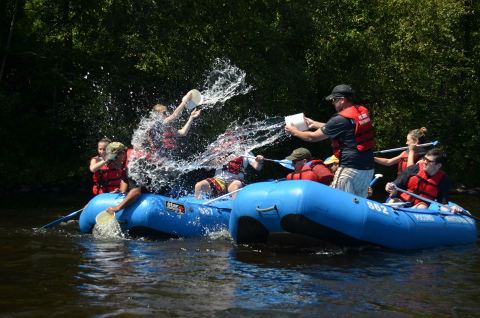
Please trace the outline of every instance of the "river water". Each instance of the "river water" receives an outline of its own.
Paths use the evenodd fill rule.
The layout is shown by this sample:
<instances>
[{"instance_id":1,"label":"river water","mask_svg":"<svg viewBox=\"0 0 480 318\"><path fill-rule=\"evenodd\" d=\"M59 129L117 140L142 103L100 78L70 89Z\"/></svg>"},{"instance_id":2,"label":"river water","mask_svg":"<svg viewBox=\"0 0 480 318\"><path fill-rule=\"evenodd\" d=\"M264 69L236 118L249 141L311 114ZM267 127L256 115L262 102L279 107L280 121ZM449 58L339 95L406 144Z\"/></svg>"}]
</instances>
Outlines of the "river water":
<instances>
[{"instance_id":1,"label":"river water","mask_svg":"<svg viewBox=\"0 0 480 318\"><path fill-rule=\"evenodd\" d=\"M480 249L474 245L405 252L393 251L376 247L353 249L322 246L306 249L265 246L236 246L225 232L199 239L176 239L161 241L134 239L101 240L78 232L78 222L73 221L48 231L37 231L33 229L79 208L78 202L64 203L54 208L40 201L33 206L18 206L0 209L0 239L2 243L0 249L0 317L31 317L54 316L89 317L262 317L268 316L283 317L360 316L397 317L478 317L480 308ZM457 198L472 211L480 211L479 198Z\"/></svg>"}]
</instances>

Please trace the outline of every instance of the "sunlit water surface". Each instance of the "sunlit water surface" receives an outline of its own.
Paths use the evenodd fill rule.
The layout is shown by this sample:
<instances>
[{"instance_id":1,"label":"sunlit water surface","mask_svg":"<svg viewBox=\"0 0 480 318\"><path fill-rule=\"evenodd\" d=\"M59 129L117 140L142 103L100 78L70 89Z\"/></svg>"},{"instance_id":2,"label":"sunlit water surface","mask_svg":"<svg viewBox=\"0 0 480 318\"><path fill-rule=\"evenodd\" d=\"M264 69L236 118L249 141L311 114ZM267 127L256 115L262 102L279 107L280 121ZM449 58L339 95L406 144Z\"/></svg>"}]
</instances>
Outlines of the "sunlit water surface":
<instances>
[{"instance_id":1,"label":"sunlit water surface","mask_svg":"<svg viewBox=\"0 0 480 318\"><path fill-rule=\"evenodd\" d=\"M31 227L38 227L62 215L61 208L39 208L1 210L0 244L0 312L1 316L27 317L38 316L109 317L118 316L193 317L265 317L373 316L396 317L477 317L480 309L480 251L475 245L406 252L397 252L375 247L356 249L320 246L306 249L257 246L236 246L230 239L228 233L215 233L201 239L176 239L161 241L115 238L103 239L87 234L79 234L78 223L74 221L48 231L35 231ZM474 202L473 208L478 209L478 202Z\"/></svg>"}]
</instances>

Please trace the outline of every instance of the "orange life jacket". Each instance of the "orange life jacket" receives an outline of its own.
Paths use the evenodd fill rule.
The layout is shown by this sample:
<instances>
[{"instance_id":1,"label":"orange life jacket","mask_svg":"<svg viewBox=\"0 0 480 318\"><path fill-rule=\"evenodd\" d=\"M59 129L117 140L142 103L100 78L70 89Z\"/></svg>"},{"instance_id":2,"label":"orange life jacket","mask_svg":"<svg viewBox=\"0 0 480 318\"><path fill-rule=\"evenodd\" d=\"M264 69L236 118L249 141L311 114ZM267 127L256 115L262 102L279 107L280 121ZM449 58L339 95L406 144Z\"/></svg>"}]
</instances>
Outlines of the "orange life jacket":
<instances>
[{"instance_id":1,"label":"orange life jacket","mask_svg":"<svg viewBox=\"0 0 480 318\"><path fill-rule=\"evenodd\" d=\"M374 148L375 144L374 139L374 131L371 120L368 113L368 109L366 107L359 105L353 105L337 113L341 116L355 121L355 141L357 146L357 150L360 152L366 151ZM332 142L333 154L337 156L337 158L341 158L341 154L340 143L337 139L333 139Z\"/></svg>"},{"instance_id":2,"label":"orange life jacket","mask_svg":"<svg viewBox=\"0 0 480 318\"><path fill-rule=\"evenodd\" d=\"M404 151L400 154L401 156L399 162L398 160L397 171L398 169L397 175L400 175L402 171L406 169L407 168L408 158L408 153L405 151ZM414 158L414 163L416 163L421 157L421 155L415 155Z\"/></svg>"},{"instance_id":3,"label":"orange life jacket","mask_svg":"<svg viewBox=\"0 0 480 318\"><path fill-rule=\"evenodd\" d=\"M241 173L244 173L244 168L243 166L244 162L244 158L245 157L241 156L229 161L225 166L224 164L223 169L233 174L237 175Z\"/></svg>"},{"instance_id":4,"label":"orange life jacket","mask_svg":"<svg viewBox=\"0 0 480 318\"><path fill-rule=\"evenodd\" d=\"M103 166L93 174L93 186L92 190L93 194L97 195L98 194L111 192L120 187L120 183L125 170L122 168L118 168L110 167L108 164Z\"/></svg>"},{"instance_id":5,"label":"orange life jacket","mask_svg":"<svg viewBox=\"0 0 480 318\"><path fill-rule=\"evenodd\" d=\"M428 176L425 170L425 162L419 162L419 172L415 175L409 178L407 185L407 191L411 192L431 200L436 200L438 193L438 187L445 174L444 172L440 170L436 174L432 176ZM414 205L425 201L415 198L405 193L401 193L400 198L405 202L409 201Z\"/></svg>"},{"instance_id":6,"label":"orange life jacket","mask_svg":"<svg viewBox=\"0 0 480 318\"><path fill-rule=\"evenodd\" d=\"M309 180L322 183L328 185L333 181L333 174L323 162L322 160L312 160L306 164L302 167L301 171L289 173L286 178L288 180Z\"/></svg>"}]
</instances>

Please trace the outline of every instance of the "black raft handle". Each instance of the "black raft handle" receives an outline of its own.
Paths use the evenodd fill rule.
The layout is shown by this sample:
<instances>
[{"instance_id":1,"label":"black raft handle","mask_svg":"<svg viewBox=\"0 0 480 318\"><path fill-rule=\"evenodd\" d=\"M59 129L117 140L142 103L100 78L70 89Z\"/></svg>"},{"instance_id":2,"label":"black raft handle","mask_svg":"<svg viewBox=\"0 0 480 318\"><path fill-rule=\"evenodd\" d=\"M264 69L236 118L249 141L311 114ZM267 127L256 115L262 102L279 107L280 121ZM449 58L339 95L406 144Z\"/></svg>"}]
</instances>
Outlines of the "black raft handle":
<instances>
[{"instance_id":1,"label":"black raft handle","mask_svg":"<svg viewBox=\"0 0 480 318\"><path fill-rule=\"evenodd\" d=\"M273 205L273 206L265 208L261 208L258 206L256 207L256 211L259 212L268 212L274 210L278 211L276 205Z\"/></svg>"}]
</instances>

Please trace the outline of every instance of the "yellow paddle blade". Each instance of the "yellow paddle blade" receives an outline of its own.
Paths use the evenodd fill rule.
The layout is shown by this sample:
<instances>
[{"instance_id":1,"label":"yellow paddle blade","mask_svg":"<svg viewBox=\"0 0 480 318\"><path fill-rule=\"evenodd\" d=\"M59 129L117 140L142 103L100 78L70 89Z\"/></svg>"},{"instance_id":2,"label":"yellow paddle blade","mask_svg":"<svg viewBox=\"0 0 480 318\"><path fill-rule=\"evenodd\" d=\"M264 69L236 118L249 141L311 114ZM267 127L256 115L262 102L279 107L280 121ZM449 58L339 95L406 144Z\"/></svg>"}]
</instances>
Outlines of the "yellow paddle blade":
<instances>
[{"instance_id":1,"label":"yellow paddle blade","mask_svg":"<svg viewBox=\"0 0 480 318\"><path fill-rule=\"evenodd\" d=\"M97 224L104 225L102 224L107 224L111 222L115 219L115 215L108 213L106 210L101 212L97 215L95 220Z\"/></svg>"}]
</instances>

